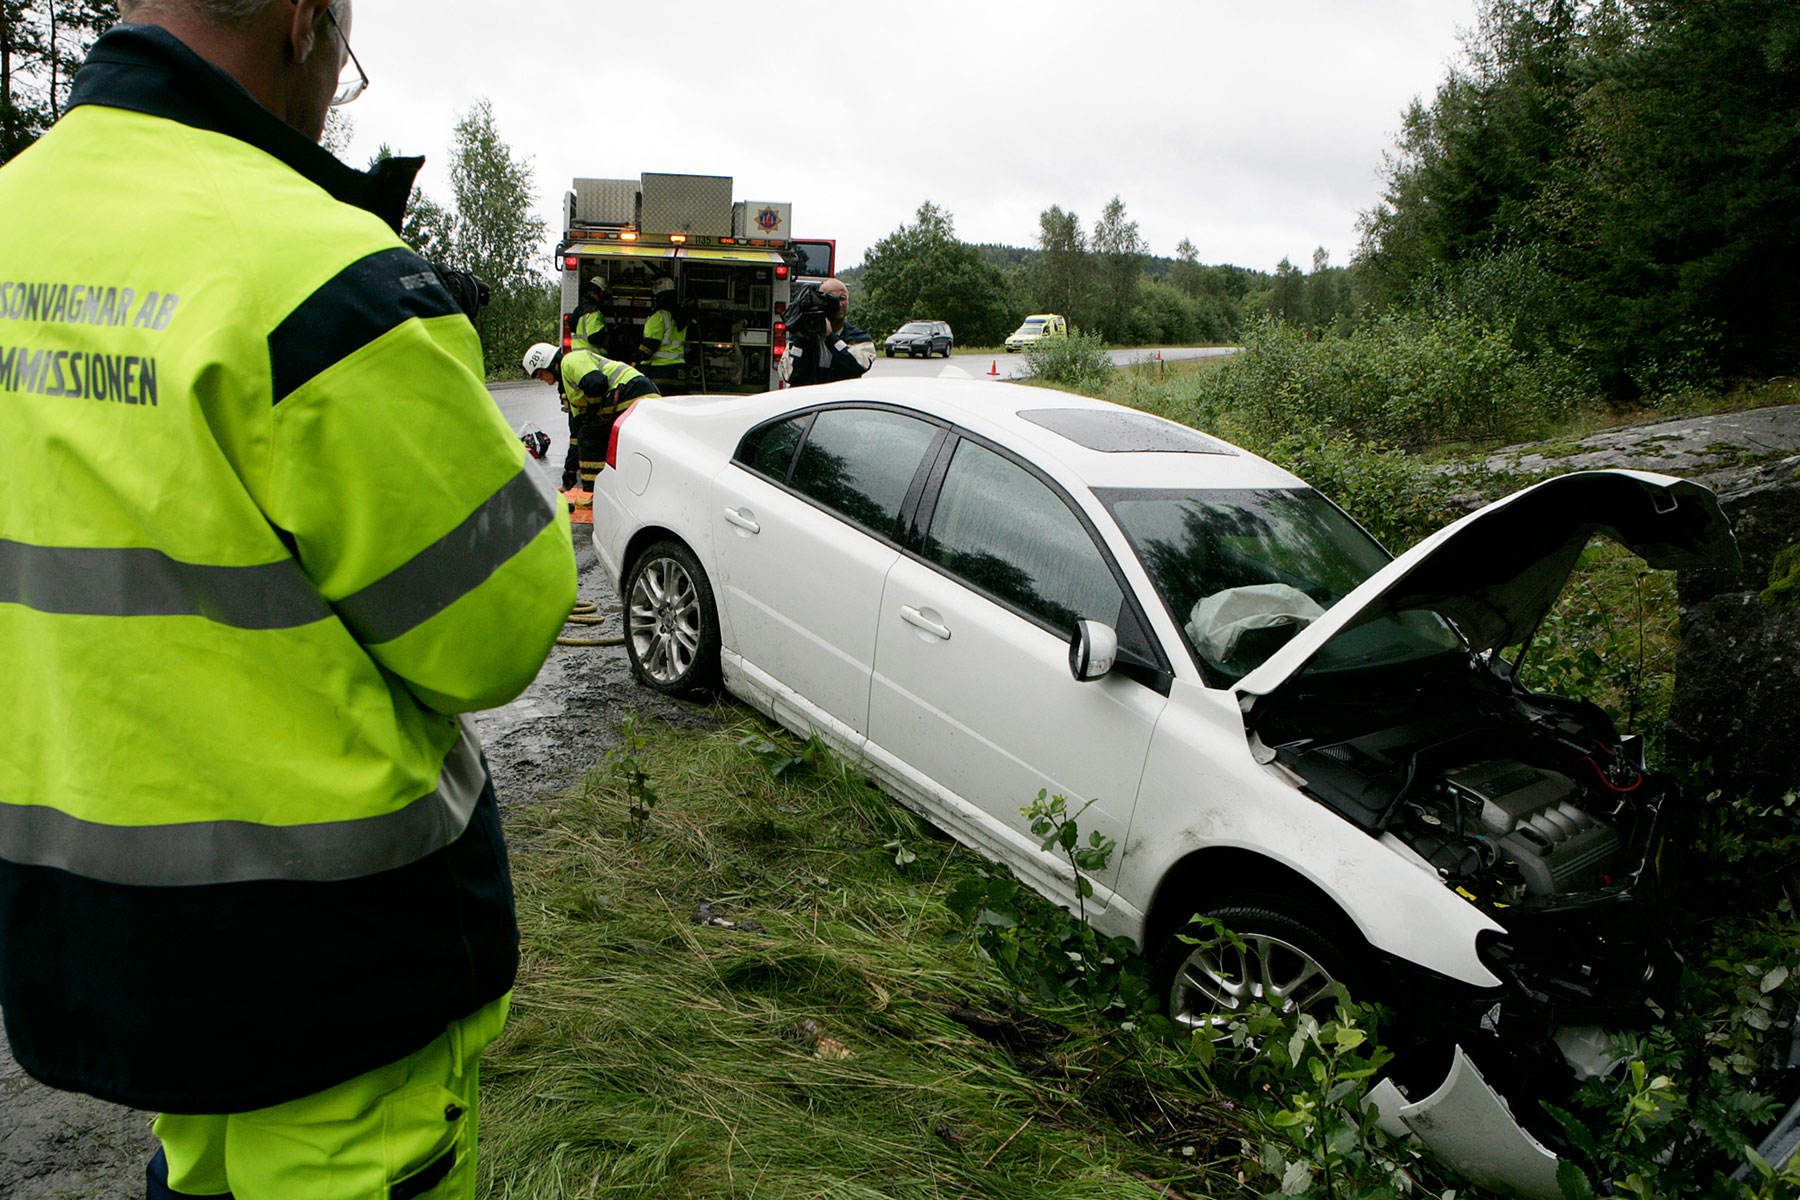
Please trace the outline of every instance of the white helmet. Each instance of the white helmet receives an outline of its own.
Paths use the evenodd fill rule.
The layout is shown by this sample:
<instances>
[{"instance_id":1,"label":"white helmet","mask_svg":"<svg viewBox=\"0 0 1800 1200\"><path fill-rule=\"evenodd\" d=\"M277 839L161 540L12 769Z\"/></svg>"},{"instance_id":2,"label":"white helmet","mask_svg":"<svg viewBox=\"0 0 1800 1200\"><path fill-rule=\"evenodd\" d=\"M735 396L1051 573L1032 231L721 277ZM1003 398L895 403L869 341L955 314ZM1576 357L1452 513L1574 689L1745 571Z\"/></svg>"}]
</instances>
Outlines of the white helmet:
<instances>
[{"instance_id":1,"label":"white helmet","mask_svg":"<svg viewBox=\"0 0 1800 1200\"><path fill-rule=\"evenodd\" d=\"M557 352L556 348L549 344L540 342L531 346L526 352L523 358L523 369L528 376L534 376L538 371L551 369Z\"/></svg>"}]
</instances>

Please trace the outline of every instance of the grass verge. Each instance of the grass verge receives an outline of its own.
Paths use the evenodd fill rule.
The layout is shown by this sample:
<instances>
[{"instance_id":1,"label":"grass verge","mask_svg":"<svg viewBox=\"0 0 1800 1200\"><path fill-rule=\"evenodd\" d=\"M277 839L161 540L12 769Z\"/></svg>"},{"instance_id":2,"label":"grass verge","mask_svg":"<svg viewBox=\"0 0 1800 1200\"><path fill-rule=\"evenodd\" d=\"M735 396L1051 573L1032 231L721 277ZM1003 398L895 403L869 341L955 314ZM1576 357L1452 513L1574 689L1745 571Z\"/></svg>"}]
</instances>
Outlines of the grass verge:
<instances>
[{"instance_id":1,"label":"grass verge","mask_svg":"<svg viewBox=\"0 0 1800 1200\"><path fill-rule=\"evenodd\" d=\"M955 882L982 868L979 858L940 837L829 756L750 719L705 735L646 726L632 760L595 771L581 792L513 817L514 869L525 955L509 1026L484 1063L483 1195L524 1200L638 1196L801 1200L964 1197L1073 1200L1239 1193L1239 1124L1175 1049L1106 1025L1079 1011L1018 1012L1013 993L962 937L943 900ZM655 780L656 805L645 822L631 817L633 769Z\"/></svg>"}]
</instances>

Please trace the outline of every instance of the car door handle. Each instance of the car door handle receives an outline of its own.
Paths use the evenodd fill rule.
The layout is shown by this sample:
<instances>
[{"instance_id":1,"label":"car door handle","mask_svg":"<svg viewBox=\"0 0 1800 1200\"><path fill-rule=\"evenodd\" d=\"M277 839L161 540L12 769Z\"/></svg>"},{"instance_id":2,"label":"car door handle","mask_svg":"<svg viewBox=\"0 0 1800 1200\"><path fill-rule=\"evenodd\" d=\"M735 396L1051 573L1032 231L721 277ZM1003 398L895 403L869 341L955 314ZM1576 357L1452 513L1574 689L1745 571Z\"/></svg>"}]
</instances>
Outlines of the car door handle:
<instances>
[{"instance_id":1,"label":"car door handle","mask_svg":"<svg viewBox=\"0 0 1800 1200\"><path fill-rule=\"evenodd\" d=\"M726 508L724 512L725 519L731 524L752 533L760 533L760 524L753 519L744 509Z\"/></svg>"},{"instance_id":2,"label":"car door handle","mask_svg":"<svg viewBox=\"0 0 1800 1200\"><path fill-rule=\"evenodd\" d=\"M952 636L949 628L925 616L923 612L911 606L901 605L900 612L906 622L943 640L947 640Z\"/></svg>"}]
</instances>

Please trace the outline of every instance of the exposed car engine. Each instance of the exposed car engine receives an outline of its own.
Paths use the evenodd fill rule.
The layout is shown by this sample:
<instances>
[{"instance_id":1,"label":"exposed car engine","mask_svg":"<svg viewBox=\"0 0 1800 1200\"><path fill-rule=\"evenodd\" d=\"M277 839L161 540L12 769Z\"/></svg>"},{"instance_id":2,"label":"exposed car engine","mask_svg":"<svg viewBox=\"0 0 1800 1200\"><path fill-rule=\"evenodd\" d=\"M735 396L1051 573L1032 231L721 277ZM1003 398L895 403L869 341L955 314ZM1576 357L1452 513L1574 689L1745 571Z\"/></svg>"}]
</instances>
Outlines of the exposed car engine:
<instances>
[{"instance_id":1,"label":"exposed car engine","mask_svg":"<svg viewBox=\"0 0 1800 1200\"><path fill-rule=\"evenodd\" d=\"M1485 944L1489 964L1512 983L1513 1009L1523 1000L1554 1024L1638 1019L1659 958L1662 895L1654 875L1668 781L1640 769L1603 712L1589 703L1525 691L1485 661L1448 656L1438 669L1394 678L1386 689L1361 672L1357 689L1339 689L1326 677L1293 694L1258 724L1259 736L1310 795L1375 835L1396 837L1426 861L1452 889L1507 930Z\"/></svg>"},{"instance_id":2,"label":"exposed car engine","mask_svg":"<svg viewBox=\"0 0 1800 1200\"><path fill-rule=\"evenodd\" d=\"M1512 760L1494 759L1451 769L1427 796L1410 804L1402 822L1412 835L1405 839L1449 878L1473 879L1490 872L1515 903L1528 895L1540 897L1607 886L1618 869L1623 840L1614 824L1581 808L1587 802L1580 788L1566 776Z\"/></svg>"}]
</instances>

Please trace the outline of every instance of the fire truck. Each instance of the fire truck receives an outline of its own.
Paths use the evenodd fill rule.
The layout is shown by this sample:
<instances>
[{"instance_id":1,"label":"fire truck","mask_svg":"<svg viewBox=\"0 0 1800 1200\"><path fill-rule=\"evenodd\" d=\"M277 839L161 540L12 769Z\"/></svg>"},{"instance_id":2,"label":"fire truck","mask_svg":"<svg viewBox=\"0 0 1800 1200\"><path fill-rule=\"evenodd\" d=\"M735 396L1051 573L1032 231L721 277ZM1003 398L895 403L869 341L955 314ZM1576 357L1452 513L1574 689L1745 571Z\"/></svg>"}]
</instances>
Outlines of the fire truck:
<instances>
[{"instance_id":1,"label":"fire truck","mask_svg":"<svg viewBox=\"0 0 1800 1200\"><path fill-rule=\"evenodd\" d=\"M576 178L565 198L564 232L556 253L561 272L562 346L572 348L574 312L587 282L597 278L604 282L606 327L601 352L607 357L633 363L656 292L671 284L679 307L688 319L687 359L681 368L679 384L692 393L757 393L777 388L780 360L786 349L785 311L795 285L832 274L836 247L831 241L797 241L790 236L791 203L732 199L732 177L646 173L634 180Z\"/></svg>"}]
</instances>

